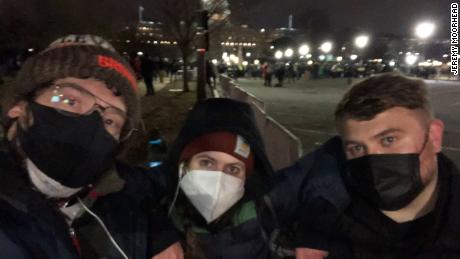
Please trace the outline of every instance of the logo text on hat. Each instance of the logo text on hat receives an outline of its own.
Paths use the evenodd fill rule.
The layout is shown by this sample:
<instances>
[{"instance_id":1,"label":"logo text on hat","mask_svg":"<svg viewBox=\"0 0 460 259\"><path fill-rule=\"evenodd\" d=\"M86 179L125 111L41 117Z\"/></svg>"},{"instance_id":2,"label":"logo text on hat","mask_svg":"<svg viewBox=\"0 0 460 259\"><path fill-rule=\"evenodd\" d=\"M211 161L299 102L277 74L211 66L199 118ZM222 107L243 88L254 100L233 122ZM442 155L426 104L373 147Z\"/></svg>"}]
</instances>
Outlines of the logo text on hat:
<instances>
[{"instance_id":1,"label":"logo text on hat","mask_svg":"<svg viewBox=\"0 0 460 259\"><path fill-rule=\"evenodd\" d=\"M129 81L132 87L136 92L137 90L137 85L136 80L134 77L125 66L111 57L100 55L97 56L98 60L98 65L105 68L109 68L113 69L119 73Z\"/></svg>"},{"instance_id":2,"label":"logo text on hat","mask_svg":"<svg viewBox=\"0 0 460 259\"><path fill-rule=\"evenodd\" d=\"M245 158L248 158L250 153L250 147L248 143L244 140L244 138L238 135L237 138L236 146L234 152L239 155Z\"/></svg>"}]
</instances>

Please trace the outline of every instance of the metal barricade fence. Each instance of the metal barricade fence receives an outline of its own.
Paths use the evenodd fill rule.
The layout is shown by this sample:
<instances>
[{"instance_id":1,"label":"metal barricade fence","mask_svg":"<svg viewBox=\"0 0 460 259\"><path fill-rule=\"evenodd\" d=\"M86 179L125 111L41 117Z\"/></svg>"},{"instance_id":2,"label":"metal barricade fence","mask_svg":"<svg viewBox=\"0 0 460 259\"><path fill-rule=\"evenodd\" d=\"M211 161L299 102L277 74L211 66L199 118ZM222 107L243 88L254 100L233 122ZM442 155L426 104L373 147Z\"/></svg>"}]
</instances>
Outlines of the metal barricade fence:
<instances>
[{"instance_id":1,"label":"metal barricade fence","mask_svg":"<svg viewBox=\"0 0 460 259\"><path fill-rule=\"evenodd\" d=\"M217 90L218 96L214 97L222 97L229 98L243 102L249 103L253 109L257 125L263 137L267 154L275 170L277 170L291 165L301 157L302 153L302 145L300 140L287 129L265 113L265 103L252 94L247 92L239 86L235 81L228 77L220 74L220 84Z\"/></svg>"}]
</instances>

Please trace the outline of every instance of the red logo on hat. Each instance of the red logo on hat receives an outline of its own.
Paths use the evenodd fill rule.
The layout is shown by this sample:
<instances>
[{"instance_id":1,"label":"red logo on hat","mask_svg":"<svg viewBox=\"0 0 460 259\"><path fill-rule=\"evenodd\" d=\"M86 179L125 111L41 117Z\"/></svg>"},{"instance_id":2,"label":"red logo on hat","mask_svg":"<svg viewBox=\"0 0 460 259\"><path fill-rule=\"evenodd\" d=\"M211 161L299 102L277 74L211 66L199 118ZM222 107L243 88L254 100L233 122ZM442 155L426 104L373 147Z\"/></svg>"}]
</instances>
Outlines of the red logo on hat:
<instances>
[{"instance_id":1,"label":"red logo on hat","mask_svg":"<svg viewBox=\"0 0 460 259\"><path fill-rule=\"evenodd\" d=\"M129 81L133 89L137 92L138 90L137 83L135 78L123 64L110 57L101 55L98 55L98 62L99 66L113 69L119 73Z\"/></svg>"}]
</instances>

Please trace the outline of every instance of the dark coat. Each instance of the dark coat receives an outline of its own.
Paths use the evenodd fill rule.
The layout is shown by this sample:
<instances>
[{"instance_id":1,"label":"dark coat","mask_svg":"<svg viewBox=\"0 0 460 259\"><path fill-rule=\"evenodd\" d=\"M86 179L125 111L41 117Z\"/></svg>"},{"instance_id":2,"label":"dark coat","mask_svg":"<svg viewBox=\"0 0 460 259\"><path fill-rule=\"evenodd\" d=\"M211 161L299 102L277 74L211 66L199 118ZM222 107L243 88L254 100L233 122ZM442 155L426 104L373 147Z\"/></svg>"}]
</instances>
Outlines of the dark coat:
<instances>
[{"instance_id":1,"label":"dark coat","mask_svg":"<svg viewBox=\"0 0 460 259\"><path fill-rule=\"evenodd\" d=\"M2 153L0 157L0 258L78 258L79 254L70 235L70 229L63 216L52 202L31 188L26 177L26 173L20 168L13 165L17 164L6 154ZM91 208L102 220L115 240L129 257L143 259L151 257L177 241L178 237L170 230L172 226L164 213L155 210L156 192L162 190L153 190L148 178L139 170L120 163L117 167L118 174L125 182L125 186L121 191L109 194L98 199ZM82 258L123 258L109 241L107 236L102 229L90 215L85 214L71 225L77 234Z\"/></svg>"},{"instance_id":2,"label":"dark coat","mask_svg":"<svg viewBox=\"0 0 460 259\"><path fill-rule=\"evenodd\" d=\"M319 184L313 184L314 180L310 180L307 186L316 185L321 188L314 189L303 187L298 200L307 201L298 215L300 220L297 230L298 234L296 247L305 247L323 250L330 252L328 258L434 258L460 258L460 196L458 190L460 183L460 174L454 163L442 154L438 156L439 179L438 186L440 191L434 211L414 221L398 224L386 217L376 209L369 205L344 184L342 177L344 170L344 162L329 155L329 162L322 165L322 170L305 170L305 168L315 169L311 163L294 171L312 174L318 173L326 177L316 178ZM312 192L304 192L309 189L315 190ZM294 201L292 206L297 206ZM306 162L312 162L309 158ZM294 214L290 212L288 216Z\"/></svg>"}]
</instances>

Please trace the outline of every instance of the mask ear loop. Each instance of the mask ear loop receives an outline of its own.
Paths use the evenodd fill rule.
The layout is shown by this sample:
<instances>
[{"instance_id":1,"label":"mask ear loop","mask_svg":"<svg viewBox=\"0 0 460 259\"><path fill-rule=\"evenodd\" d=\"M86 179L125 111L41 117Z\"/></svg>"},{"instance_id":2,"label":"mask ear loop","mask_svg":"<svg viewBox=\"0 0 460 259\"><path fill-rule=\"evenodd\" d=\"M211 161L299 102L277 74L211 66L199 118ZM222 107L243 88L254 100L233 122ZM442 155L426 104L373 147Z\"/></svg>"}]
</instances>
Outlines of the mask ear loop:
<instances>
[{"instance_id":1,"label":"mask ear loop","mask_svg":"<svg viewBox=\"0 0 460 259\"><path fill-rule=\"evenodd\" d=\"M425 135L425 137L423 145L419 152L419 154L420 156L422 152L423 153L424 150L429 139L429 128L427 132Z\"/></svg>"},{"instance_id":2,"label":"mask ear loop","mask_svg":"<svg viewBox=\"0 0 460 259\"><path fill-rule=\"evenodd\" d=\"M170 216L172 212L174 206L178 196L180 188L180 183L183 177L185 168L184 162L179 165L178 176L178 181L175 192L173 200L168 210L168 216Z\"/></svg>"}]
</instances>

